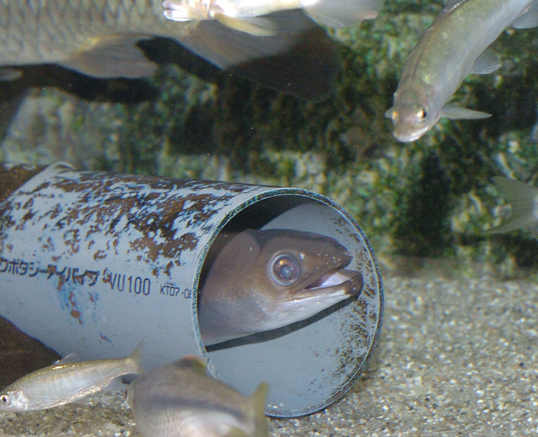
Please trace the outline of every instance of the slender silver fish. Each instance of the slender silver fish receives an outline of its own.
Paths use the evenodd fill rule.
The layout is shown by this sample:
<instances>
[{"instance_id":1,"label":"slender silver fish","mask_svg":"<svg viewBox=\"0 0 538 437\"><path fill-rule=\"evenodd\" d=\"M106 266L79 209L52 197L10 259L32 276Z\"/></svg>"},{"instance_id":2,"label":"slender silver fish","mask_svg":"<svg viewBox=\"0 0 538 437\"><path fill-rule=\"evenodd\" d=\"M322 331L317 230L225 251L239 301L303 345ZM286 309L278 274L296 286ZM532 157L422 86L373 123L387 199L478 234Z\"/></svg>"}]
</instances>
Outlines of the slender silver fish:
<instances>
[{"instance_id":1,"label":"slender silver fish","mask_svg":"<svg viewBox=\"0 0 538 437\"><path fill-rule=\"evenodd\" d=\"M261 36L274 35L279 31L276 25L269 17L260 17L276 12L295 9L303 9L307 15L319 23L330 27L339 28L349 27L365 19L371 19L377 16L383 5L384 0L165 0L162 4L165 16L169 19L175 21L208 20L215 19L227 26L243 32Z\"/></svg>"},{"instance_id":2,"label":"slender silver fish","mask_svg":"<svg viewBox=\"0 0 538 437\"><path fill-rule=\"evenodd\" d=\"M264 413L266 396L268 389L267 384L262 383L251 397L245 397L226 385L208 375L204 361L197 357L187 357L174 363L155 368L135 379L128 387L127 401L133 411L137 430L146 437L267 437L267 424Z\"/></svg>"},{"instance_id":3,"label":"slender silver fish","mask_svg":"<svg viewBox=\"0 0 538 437\"><path fill-rule=\"evenodd\" d=\"M219 67L235 72L272 88L307 98L319 98L332 90L334 77L339 68L334 44L323 30L300 12L294 11L274 18L283 31L269 38L260 38L231 29L214 20L199 22L178 23L165 19L160 0L0 0L0 80L12 80L21 75L19 66L35 64L54 63L90 76L101 78L123 77L134 78L151 76L158 66L148 59L137 45L139 41L159 37L171 38ZM278 56L290 53L282 59Z\"/></svg>"},{"instance_id":4,"label":"slender silver fish","mask_svg":"<svg viewBox=\"0 0 538 437\"><path fill-rule=\"evenodd\" d=\"M394 105L385 114L387 118L391 118L394 125L394 136L401 142L415 141L427 132L442 117L457 119L476 119L489 117L489 114L460 107L447 102L469 73L485 74L493 72L501 66L493 52L488 48L507 27L525 28L538 26L538 3L533 0L449 0L441 13L424 33L406 61L398 87L394 95Z\"/></svg>"},{"instance_id":5,"label":"slender silver fish","mask_svg":"<svg viewBox=\"0 0 538 437\"><path fill-rule=\"evenodd\" d=\"M345 248L332 238L313 233L282 229L267 230L248 230L235 234L223 234L217 244L224 245L211 264L200 289L198 301L198 318L203 341L205 345L215 344L220 342L282 327L311 317L343 300L361 293L363 284L362 276L358 271L344 270L353 259Z\"/></svg>"},{"instance_id":6,"label":"slender silver fish","mask_svg":"<svg viewBox=\"0 0 538 437\"><path fill-rule=\"evenodd\" d=\"M98 391L110 384L113 379L126 374L140 374L142 369L140 363L140 344L129 357L120 359L108 359L76 362L62 361L31 373L19 379L0 392L0 411L13 411L17 412L46 409L73 402Z\"/></svg>"},{"instance_id":7,"label":"slender silver fish","mask_svg":"<svg viewBox=\"0 0 538 437\"><path fill-rule=\"evenodd\" d=\"M538 188L526 184L518 181L503 177L493 177L492 180L510 204L512 209L510 217L501 225L490 229L484 232L489 234L509 232L523 227L538 224Z\"/></svg>"}]
</instances>

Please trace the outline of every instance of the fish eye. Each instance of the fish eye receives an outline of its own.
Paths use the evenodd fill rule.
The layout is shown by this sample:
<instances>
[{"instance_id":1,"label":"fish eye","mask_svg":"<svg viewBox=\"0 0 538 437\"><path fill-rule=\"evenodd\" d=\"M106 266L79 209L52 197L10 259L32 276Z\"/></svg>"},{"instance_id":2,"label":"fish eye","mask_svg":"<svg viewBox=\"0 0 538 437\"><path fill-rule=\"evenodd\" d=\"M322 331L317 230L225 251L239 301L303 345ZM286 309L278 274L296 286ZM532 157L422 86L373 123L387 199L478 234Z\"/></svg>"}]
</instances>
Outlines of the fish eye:
<instances>
[{"instance_id":1,"label":"fish eye","mask_svg":"<svg viewBox=\"0 0 538 437\"><path fill-rule=\"evenodd\" d=\"M278 284L282 286L287 286L291 285L296 282L299 278L301 273L300 268L299 262L292 256L287 254L283 254L278 256L273 260L271 268L271 275L273 280Z\"/></svg>"},{"instance_id":2,"label":"fish eye","mask_svg":"<svg viewBox=\"0 0 538 437\"><path fill-rule=\"evenodd\" d=\"M422 121L423 120L427 117L427 111L423 108L421 108L417 113L418 118Z\"/></svg>"},{"instance_id":3,"label":"fish eye","mask_svg":"<svg viewBox=\"0 0 538 437\"><path fill-rule=\"evenodd\" d=\"M11 400L10 396L6 394L2 394L1 396L0 394L0 403L4 406L8 406L11 404Z\"/></svg>"}]
</instances>

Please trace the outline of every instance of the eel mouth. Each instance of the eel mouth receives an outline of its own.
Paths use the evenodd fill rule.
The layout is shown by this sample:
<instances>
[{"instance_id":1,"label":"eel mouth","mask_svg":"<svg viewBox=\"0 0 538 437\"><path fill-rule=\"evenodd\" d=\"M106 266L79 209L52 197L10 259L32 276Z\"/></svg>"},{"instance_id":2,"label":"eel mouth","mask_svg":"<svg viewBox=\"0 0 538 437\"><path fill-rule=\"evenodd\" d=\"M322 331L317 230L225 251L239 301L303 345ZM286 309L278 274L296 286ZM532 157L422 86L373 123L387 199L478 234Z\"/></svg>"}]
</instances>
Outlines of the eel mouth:
<instances>
[{"instance_id":1,"label":"eel mouth","mask_svg":"<svg viewBox=\"0 0 538 437\"><path fill-rule=\"evenodd\" d=\"M323 275L315 281L304 288L303 292L322 294L341 294L347 296L358 296L361 294L363 287L363 277L361 273L357 271L344 269L335 269Z\"/></svg>"}]
</instances>

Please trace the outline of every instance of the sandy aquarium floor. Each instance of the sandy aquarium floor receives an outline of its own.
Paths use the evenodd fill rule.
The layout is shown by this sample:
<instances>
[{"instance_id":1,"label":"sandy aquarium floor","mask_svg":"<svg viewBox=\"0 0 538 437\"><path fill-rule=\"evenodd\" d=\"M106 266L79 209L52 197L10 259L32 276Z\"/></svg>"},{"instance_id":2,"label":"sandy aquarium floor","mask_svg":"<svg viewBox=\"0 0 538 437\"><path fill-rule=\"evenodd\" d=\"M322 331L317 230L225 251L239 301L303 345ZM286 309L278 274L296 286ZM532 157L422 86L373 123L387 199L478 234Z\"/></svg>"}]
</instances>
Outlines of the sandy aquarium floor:
<instances>
[{"instance_id":1,"label":"sandy aquarium floor","mask_svg":"<svg viewBox=\"0 0 538 437\"><path fill-rule=\"evenodd\" d=\"M389 436L428 435L451 436L513 436L538 434L538 375L536 367L538 351L538 285L524 281L501 281L487 278L458 280L393 278L385 280L386 306L383 330L378 348L368 370L352 390L339 402L325 410L307 417L283 420L270 419L270 436ZM123 399L123 393L96 397L90 405L70 405L40 412L14 413L0 413L0 432L11 435L45 435L62 423L60 436L127 436L135 434L134 420Z\"/></svg>"}]
</instances>

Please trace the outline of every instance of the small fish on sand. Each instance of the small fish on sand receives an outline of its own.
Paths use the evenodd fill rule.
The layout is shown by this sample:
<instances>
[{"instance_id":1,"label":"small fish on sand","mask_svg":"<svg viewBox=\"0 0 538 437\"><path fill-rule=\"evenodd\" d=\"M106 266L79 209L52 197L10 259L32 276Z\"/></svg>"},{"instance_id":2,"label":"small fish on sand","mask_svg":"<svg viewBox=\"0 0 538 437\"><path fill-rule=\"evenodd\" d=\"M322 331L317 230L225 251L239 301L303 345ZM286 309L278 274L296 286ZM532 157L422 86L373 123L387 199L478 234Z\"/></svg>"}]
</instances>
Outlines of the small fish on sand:
<instances>
[{"instance_id":1,"label":"small fish on sand","mask_svg":"<svg viewBox=\"0 0 538 437\"><path fill-rule=\"evenodd\" d=\"M488 118L490 114L461 107L448 101L469 73L486 74L496 71L502 65L489 47L505 29L511 26L515 28L528 28L538 26L538 1L532 0L449 0L441 13L424 33L406 61L398 87L395 93L393 106L384 115L391 119L394 126L393 133L396 139L402 142L411 142L420 138L436 124L441 117L456 119L477 119Z\"/></svg>"},{"instance_id":2,"label":"small fish on sand","mask_svg":"<svg viewBox=\"0 0 538 437\"><path fill-rule=\"evenodd\" d=\"M501 225L485 231L486 234L505 233L527 226L538 224L538 188L526 184L518 181L503 177L493 177L492 179L496 186L505 197L510 204L512 209L510 217Z\"/></svg>"},{"instance_id":3,"label":"small fish on sand","mask_svg":"<svg viewBox=\"0 0 538 437\"><path fill-rule=\"evenodd\" d=\"M363 285L361 272L345 269L351 262L353 258L346 249L334 239L320 234L287 229L248 230L237 233L223 233L216 241L214 247L220 248L215 258L207 262L209 266L201 285L198 298L198 317L203 342L206 346L249 335L279 328L308 318L346 299L360 295Z\"/></svg>"},{"instance_id":4,"label":"small fish on sand","mask_svg":"<svg viewBox=\"0 0 538 437\"><path fill-rule=\"evenodd\" d=\"M356 24L365 19L372 19L376 17L383 6L384 0L165 0L162 4L165 17L171 20L184 22L194 20L216 20L227 26L236 30L254 35L262 36L275 35L278 31L278 27L269 15L276 12L297 9L301 9L316 22L329 27L338 28L345 28Z\"/></svg>"},{"instance_id":5,"label":"small fish on sand","mask_svg":"<svg viewBox=\"0 0 538 437\"><path fill-rule=\"evenodd\" d=\"M139 345L129 357L120 359L106 359L76 362L72 362L69 356L55 364L33 372L19 379L7 387L0 391L0 411L6 411L19 412L46 409L77 401L104 388L119 376L130 374L140 374L142 370L140 362L141 346Z\"/></svg>"},{"instance_id":6,"label":"small fish on sand","mask_svg":"<svg viewBox=\"0 0 538 437\"><path fill-rule=\"evenodd\" d=\"M267 423L264 412L268 386L264 383L260 384L252 396L246 397L207 374L205 362L201 358L190 356L173 363L155 368L145 373L133 381L128 387L127 402L132 408L136 423L137 430L145 437L267 437Z\"/></svg>"},{"instance_id":7,"label":"small fish on sand","mask_svg":"<svg viewBox=\"0 0 538 437\"><path fill-rule=\"evenodd\" d=\"M15 80L21 76L21 66L41 64L56 64L92 77L101 78L139 78L153 75L158 66L147 57L137 43L157 37L169 38L221 68L231 71L267 86L308 99L319 99L331 92L339 65L335 42L331 40L324 30L299 11L290 11L284 15L277 15L274 19L281 32L268 38L260 38L230 28L215 20L180 23L165 19L160 0L0 0L0 81Z\"/></svg>"}]
</instances>

